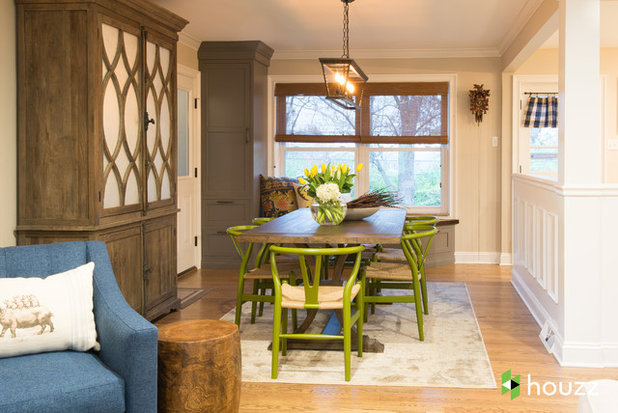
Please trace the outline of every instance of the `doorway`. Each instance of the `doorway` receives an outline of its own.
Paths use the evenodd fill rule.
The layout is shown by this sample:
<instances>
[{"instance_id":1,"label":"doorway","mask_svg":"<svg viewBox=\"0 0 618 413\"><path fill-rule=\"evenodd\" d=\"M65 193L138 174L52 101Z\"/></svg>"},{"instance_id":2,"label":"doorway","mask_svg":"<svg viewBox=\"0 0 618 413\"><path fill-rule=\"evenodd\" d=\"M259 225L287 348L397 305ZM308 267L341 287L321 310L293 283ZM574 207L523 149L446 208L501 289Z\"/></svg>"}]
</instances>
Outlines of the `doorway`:
<instances>
[{"instance_id":1,"label":"doorway","mask_svg":"<svg viewBox=\"0 0 618 413\"><path fill-rule=\"evenodd\" d=\"M177 173L178 177L177 188L178 200L177 229L177 269L178 275L200 266L201 237L200 230L200 159L200 114L200 72L182 65L178 65L177 77L178 81L177 93L178 107L177 125L178 129L178 168Z\"/></svg>"}]
</instances>

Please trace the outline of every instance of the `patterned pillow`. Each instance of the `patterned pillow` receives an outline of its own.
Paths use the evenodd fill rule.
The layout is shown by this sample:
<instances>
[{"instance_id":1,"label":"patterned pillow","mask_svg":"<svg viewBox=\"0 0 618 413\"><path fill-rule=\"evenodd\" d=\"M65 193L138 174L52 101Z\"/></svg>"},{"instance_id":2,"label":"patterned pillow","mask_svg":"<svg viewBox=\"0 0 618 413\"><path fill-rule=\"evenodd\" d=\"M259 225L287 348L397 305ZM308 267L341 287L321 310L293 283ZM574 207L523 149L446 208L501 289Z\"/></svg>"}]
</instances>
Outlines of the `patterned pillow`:
<instances>
[{"instance_id":1,"label":"patterned pillow","mask_svg":"<svg viewBox=\"0 0 618 413\"><path fill-rule=\"evenodd\" d=\"M260 203L262 212L260 216L269 217L279 217L299 208L298 207L293 184L298 183L297 179L285 178L265 177L260 174Z\"/></svg>"},{"instance_id":2,"label":"patterned pillow","mask_svg":"<svg viewBox=\"0 0 618 413\"><path fill-rule=\"evenodd\" d=\"M295 193L298 206L298 208L306 208L310 207L311 203L314 199L307 194L307 189L301 185L297 184L293 184L294 186Z\"/></svg>"}]
</instances>

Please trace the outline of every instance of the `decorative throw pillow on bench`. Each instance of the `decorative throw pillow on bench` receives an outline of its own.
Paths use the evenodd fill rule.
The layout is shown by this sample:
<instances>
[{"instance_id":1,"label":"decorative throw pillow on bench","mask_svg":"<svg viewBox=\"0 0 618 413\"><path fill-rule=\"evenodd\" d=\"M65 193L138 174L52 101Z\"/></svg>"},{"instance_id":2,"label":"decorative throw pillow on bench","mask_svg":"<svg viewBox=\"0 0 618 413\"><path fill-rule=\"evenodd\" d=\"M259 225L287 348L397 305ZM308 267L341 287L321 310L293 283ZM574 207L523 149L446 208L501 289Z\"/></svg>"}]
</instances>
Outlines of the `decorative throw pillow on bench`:
<instances>
[{"instance_id":1,"label":"decorative throw pillow on bench","mask_svg":"<svg viewBox=\"0 0 618 413\"><path fill-rule=\"evenodd\" d=\"M307 194L307 188L302 185L298 184L293 184L297 202L299 208L309 208L313 200L314 199Z\"/></svg>"},{"instance_id":2,"label":"decorative throw pillow on bench","mask_svg":"<svg viewBox=\"0 0 618 413\"><path fill-rule=\"evenodd\" d=\"M44 278L0 278L0 358L35 353L67 350L86 351L92 349L99 350L100 346L97 340L93 309L93 277L94 263L90 262L74 269Z\"/></svg>"},{"instance_id":3,"label":"decorative throw pillow on bench","mask_svg":"<svg viewBox=\"0 0 618 413\"><path fill-rule=\"evenodd\" d=\"M298 184L298 180L289 178L267 177L260 175L260 204L262 213L261 216L268 217L272 217L276 218L294 210L298 209L298 205L294 188L294 184Z\"/></svg>"}]
</instances>

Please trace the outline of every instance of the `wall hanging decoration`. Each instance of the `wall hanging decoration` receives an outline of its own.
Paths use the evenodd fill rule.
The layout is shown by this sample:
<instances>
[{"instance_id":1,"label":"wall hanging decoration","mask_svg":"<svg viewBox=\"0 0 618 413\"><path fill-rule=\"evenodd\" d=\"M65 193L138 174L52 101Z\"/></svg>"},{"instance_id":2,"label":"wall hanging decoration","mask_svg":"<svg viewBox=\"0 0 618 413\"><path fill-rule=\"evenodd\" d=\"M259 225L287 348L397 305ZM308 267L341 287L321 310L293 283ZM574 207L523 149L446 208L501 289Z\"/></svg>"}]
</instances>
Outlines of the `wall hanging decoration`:
<instances>
[{"instance_id":1,"label":"wall hanging decoration","mask_svg":"<svg viewBox=\"0 0 618 413\"><path fill-rule=\"evenodd\" d=\"M470 103L470 110L474 115L478 126L482 121L483 114L487 113L488 107L488 98L490 94L490 90L484 90L482 85L474 84L474 89L469 91Z\"/></svg>"},{"instance_id":2,"label":"wall hanging decoration","mask_svg":"<svg viewBox=\"0 0 618 413\"><path fill-rule=\"evenodd\" d=\"M343 55L339 58L319 58L327 92L327 98L343 108L352 110L360 107L364 87L368 78L355 61L349 57L349 16L348 18L349 4L355 0L341 0L344 4L343 37Z\"/></svg>"}]
</instances>

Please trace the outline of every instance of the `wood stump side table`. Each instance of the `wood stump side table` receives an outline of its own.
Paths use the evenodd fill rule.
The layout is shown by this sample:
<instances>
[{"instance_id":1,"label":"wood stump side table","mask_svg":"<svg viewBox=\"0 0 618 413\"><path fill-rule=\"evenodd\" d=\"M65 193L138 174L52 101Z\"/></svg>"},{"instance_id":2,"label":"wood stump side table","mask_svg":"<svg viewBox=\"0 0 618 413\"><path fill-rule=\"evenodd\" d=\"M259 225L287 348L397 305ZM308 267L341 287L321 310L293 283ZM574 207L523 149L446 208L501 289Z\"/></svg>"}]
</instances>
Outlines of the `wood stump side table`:
<instances>
[{"instance_id":1,"label":"wood stump side table","mask_svg":"<svg viewBox=\"0 0 618 413\"><path fill-rule=\"evenodd\" d=\"M240 400L241 378L241 360L240 341L238 329L234 323L218 320L196 320L175 322L159 326L158 359L158 412L238 412Z\"/></svg>"}]
</instances>

